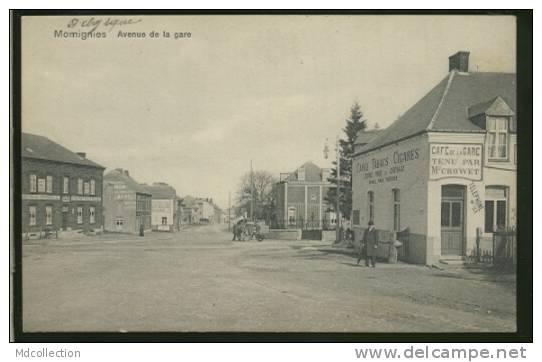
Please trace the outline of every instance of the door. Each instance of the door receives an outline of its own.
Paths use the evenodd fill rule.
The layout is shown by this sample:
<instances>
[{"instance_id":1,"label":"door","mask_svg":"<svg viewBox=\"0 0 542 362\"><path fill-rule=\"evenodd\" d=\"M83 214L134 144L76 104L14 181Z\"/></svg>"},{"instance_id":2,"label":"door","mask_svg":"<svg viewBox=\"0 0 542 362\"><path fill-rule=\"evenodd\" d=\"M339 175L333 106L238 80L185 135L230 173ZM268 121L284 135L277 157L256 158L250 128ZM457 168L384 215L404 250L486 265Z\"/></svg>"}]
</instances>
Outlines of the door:
<instances>
[{"instance_id":1,"label":"door","mask_svg":"<svg viewBox=\"0 0 542 362\"><path fill-rule=\"evenodd\" d=\"M68 224L68 211L63 209L62 212L62 230L67 230Z\"/></svg>"},{"instance_id":2,"label":"door","mask_svg":"<svg viewBox=\"0 0 542 362\"><path fill-rule=\"evenodd\" d=\"M464 241L464 199L465 191L464 186L454 185L446 185L442 187L441 212L441 255L464 255L463 247Z\"/></svg>"}]
</instances>

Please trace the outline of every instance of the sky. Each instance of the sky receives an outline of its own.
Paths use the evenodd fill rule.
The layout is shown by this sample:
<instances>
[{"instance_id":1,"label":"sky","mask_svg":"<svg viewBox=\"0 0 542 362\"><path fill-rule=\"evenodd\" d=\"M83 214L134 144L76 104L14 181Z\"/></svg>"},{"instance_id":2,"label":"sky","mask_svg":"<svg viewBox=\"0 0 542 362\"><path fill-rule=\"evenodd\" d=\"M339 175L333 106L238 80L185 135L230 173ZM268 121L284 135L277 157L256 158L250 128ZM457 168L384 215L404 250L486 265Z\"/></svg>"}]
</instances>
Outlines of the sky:
<instances>
[{"instance_id":1,"label":"sky","mask_svg":"<svg viewBox=\"0 0 542 362\"><path fill-rule=\"evenodd\" d=\"M332 160L322 157L327 138L331 150L336 136L341 134L352 103L359 103L370 128L377 122L381 129L389 125L448 74L448 56L460 50L470 51L470 70L484 72L516 72L515 17L505 16L214 16L72 17L25 17L22 21L22 131L45 136L75 152L86 152L88 158L109 169L124 168L140 183L166 182L175 187L179 196L189 195L213 198L219 206L227 207L230 191L233 201L242 175L250 170L251 160L255 169L269 171L278 177L281 172L290 172L310 160L322 167L330 167ZM55 31L81 32L95 28L94 33L105 33L105 37L88 39L55 37ZM145 38L119 38L119 32L145 33ZM190 32L191 36L175 39L175 33ZM158 38L149 37L152 30L160 34Z\"/></svg>"}]
</instances>

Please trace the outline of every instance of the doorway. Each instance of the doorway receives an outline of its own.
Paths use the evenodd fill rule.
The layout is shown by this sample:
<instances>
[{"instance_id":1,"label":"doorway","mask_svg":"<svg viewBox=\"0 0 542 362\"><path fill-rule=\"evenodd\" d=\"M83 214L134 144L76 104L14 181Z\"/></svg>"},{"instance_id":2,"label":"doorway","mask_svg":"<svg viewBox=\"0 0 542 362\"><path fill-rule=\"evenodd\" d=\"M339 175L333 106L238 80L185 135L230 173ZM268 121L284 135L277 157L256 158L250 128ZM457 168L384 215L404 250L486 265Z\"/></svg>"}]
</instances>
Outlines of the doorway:
<instances>
[{"instance_id":1,"label":"doorway","mask_svg":"<svg viewBox=\"0 0 542 362\"><path fill-rule=\"evenodd\" d=\"M61 226L62 230L66 231L68 227L68 210L63 208L62 211L62 224Z\"/></svg>"},{"instance_id":2,"label":"doorway","mask_svg":"<svg viewBox=\"0 0 542 362\"><path fill-rule=\"evenodd\" d=\"M465 187L460 185L442 185L441 210L441 255L464 255L464 207Z\"/></svg>"}]
</instances>

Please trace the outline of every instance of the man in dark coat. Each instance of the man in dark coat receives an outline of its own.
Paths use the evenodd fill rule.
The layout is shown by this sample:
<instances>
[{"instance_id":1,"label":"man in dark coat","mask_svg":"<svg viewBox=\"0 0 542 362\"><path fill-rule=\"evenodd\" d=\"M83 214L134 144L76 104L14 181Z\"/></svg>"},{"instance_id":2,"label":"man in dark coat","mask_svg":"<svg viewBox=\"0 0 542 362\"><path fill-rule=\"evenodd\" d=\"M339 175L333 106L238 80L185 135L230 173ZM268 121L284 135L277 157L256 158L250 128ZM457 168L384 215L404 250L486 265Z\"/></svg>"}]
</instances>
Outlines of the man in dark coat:
<instances>
[{"instance_id":1,"label":"man in dark coat","mask_svg":"<svg viewBox=\"0 0 542 362\"><path fill-rule=\"evenodd\" d=\"M368 268L369 266L374 268L376 265L377 248L378 248L377 232L374 226L374 222L371 220L368 224L368 229L365 230L362 242L365 244L366 252L365 264Z\"/></svg>"}]
</instances>

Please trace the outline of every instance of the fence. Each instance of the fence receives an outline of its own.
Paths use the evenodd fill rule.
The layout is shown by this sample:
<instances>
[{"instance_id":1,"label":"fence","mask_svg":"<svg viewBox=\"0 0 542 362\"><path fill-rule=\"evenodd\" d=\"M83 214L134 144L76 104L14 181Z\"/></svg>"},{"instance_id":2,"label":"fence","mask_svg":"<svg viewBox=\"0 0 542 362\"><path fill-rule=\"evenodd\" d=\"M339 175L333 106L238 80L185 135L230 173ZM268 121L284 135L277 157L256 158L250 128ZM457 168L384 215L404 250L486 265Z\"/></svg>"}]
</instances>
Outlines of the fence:
<instances>
[{"instance_id":1,"label":"fence","mask_svg":"<svg viewBox=\"0 0 542 362\"><path fill-rule=\"evenodd\" d=\"M273 228L282 229L290 229L313 230L335 230L336 226L335 220L325 219L315 219L304 221L306 220L300 219L293 220L287 221L277 221L273 226Z\"/></svg>"},{"instance_id":2,"label":"fence","mask_svg":"<svg viewBox=\"0 0 542 362\"><path fill-rule=\"evenodd\" d=\"M493 233L493 264L498 267L514 267L517 263L517 234L515 228L509 228L509 229L497 231Z\"/></svg>"}]
</instances>

